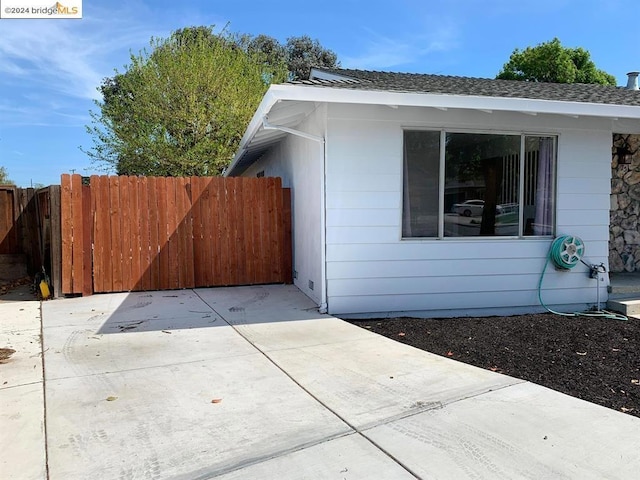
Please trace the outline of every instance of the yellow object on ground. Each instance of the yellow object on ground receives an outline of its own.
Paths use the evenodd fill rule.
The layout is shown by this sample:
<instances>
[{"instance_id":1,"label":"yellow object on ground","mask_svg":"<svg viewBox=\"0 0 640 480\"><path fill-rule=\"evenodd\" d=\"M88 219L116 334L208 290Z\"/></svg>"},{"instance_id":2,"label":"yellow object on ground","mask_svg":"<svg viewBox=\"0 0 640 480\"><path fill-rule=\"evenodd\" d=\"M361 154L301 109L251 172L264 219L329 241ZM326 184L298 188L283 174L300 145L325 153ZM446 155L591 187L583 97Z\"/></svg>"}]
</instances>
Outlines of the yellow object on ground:
<instances>
[{"instance_id":1,"label":"yellow object on ground","mask_svg":"<svg viewBox=\"0 0 640 480\"><path fill-rule=\"evenodd\" d=\"M50 294L50 290L48 285L46 281L42 279L39 286L41 295L43 299L45 299L49 298Z\"/></svg>"}]
</instances>

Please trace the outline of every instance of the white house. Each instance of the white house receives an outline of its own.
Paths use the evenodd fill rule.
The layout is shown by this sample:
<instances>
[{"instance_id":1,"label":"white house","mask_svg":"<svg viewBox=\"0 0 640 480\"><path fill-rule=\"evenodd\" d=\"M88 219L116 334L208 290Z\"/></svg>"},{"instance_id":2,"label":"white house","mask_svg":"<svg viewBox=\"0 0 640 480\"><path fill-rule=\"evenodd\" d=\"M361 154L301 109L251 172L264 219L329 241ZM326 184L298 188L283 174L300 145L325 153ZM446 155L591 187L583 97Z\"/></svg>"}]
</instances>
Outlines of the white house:
<instances>
[{"instance_id":1,"label":"white house","mask_svg":"<svg viewBox=\"0 0 640 480\"><path fill-rule=\"evenodd\" d=\"M542 310L538 296L539 281L553 237L568 235L580 237L585 248L580 260L607 268L613 133L640 134L640 92L629 88L575 84L550 84L429 75L314 68L310 80L271 86L253 117L226 175L277 176L292 190L294 265L294 283L326 312L349 317L398 315L435 316L512 314ZM580 263L567 272L548 267L540 292L545 304L567 312L587 308L606 298L607 274L601 274L600 291L587 266Z\"/></svg>"}]
</instances>

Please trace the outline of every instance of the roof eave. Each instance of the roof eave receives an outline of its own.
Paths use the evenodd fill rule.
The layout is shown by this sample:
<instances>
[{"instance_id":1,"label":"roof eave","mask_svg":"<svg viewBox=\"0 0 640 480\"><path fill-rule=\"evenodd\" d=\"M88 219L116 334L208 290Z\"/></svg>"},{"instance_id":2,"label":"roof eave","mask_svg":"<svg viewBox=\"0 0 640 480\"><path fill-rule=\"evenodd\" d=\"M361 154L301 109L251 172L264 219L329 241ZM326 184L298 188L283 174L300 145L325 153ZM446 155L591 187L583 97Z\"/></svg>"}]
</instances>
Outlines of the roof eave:
<instances>
[{"instance_id":1,"label":"roof eave","mask_svg":"<svg viewBox=\"0 0 640 480\"><path fill-rule=\"evenodd\" d=\"M566 115L591 116L613 118L629 118L640 119L640 107L614 104L576 102L566 101L507 97L481 96L374 90L361 90L344 88L319 87L295 85L275 85L279 94L288 94L282 100L291 100L336 103L369 104L442 108L450 108L523 112L528 113L542 113Z\"/></svg>"},{"instance_id":2,"label":"roof eave","mask_svg":"<svg viewBox=\"0 0 640 480\"><path fill-rule=\"evenodd\" d=\"M226 171L225 176L232 174L248 145L262 126L262 120L279 100L307 102L359 104L438 108L443 109L464 109L518 112L529 114L550 114L581 117L580 116L602 117L616 119L640 119L640 107L624 105L503 97L462 95L372 90L361 90L345 88L317 87L305 85L277 84L270 87L256 111L242 139L237 153Z\"/></svg>"}]
</instances>

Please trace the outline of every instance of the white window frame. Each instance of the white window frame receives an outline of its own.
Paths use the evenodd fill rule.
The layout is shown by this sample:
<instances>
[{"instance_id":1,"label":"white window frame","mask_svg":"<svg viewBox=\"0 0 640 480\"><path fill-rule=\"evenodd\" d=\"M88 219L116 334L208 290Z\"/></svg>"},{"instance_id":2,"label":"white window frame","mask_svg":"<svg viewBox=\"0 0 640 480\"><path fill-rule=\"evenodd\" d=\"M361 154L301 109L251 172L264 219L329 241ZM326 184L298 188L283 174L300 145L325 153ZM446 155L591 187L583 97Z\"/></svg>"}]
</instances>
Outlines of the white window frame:
<instances>
[{"instance_id":1,"label":"white window frame","mask_svg":"<svg viewBox=\"0 0 640 480\"><path fill-rule=\"evenodd\" d=\"M404 133L410 131L440 132L440 136L438 200L438 235L433 237L404 237L402 230L402 220L400 224L400 236L402 241L419 242L438 240L451 241L469 241L495 239L524 239L530 239L551 238L555 236L557 228L557 220L558 146L560 137L559 133L531 131L519 131L458 128L439 128L407 126L402 129L403 149L402 161L404 162ZM518 227L518 235L500 236L460 236L456 237L444 235L444 219L445 215L444 208L445 186L446 137L447 133L460 134L483 134L520 136L519 174L518 197L519 210ZM523 206L525 181L525 137L548 137L554 139L553 164L554 173L551 197L553 201L553 219L552 232L548 235L524 235L524 210ZM404 208L401 203L401 217ZM404 190L404 180L401 186ZM404 199L404 193L400 196Z\"/></svg>"}]
</instances>

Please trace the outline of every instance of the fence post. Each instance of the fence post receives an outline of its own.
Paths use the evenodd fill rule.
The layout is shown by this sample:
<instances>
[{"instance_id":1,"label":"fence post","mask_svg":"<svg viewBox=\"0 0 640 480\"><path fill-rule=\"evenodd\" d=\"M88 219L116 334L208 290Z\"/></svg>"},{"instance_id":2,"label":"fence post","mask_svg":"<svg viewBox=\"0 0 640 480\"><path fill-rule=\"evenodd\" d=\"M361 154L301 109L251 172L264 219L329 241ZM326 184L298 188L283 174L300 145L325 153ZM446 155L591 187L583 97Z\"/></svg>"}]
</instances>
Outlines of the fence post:
<instances>
[{"instance_id":1,"label":"fence post","mask_svg":"<svg viewBox=\"0 0 640 480\"><path fill-rule=\"evenodd\" d=\"M53 284L54 293L54 297L62 297L62 248L61 225L61 187L58 185L49 186L50 205L49 219L50 223L51 241L50 246L51 250L50 254L51 266L50 278Z\"/></svg>"}]
</instances>

